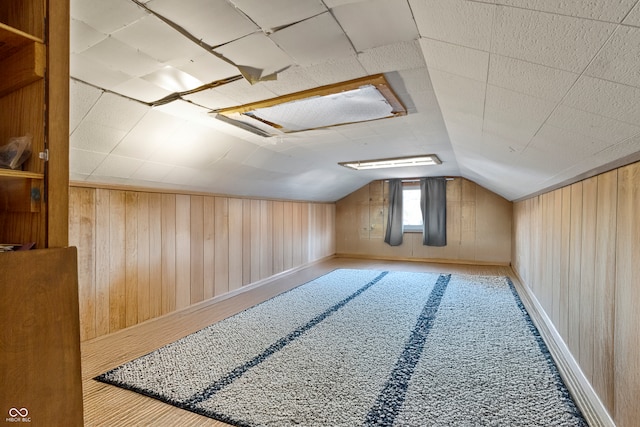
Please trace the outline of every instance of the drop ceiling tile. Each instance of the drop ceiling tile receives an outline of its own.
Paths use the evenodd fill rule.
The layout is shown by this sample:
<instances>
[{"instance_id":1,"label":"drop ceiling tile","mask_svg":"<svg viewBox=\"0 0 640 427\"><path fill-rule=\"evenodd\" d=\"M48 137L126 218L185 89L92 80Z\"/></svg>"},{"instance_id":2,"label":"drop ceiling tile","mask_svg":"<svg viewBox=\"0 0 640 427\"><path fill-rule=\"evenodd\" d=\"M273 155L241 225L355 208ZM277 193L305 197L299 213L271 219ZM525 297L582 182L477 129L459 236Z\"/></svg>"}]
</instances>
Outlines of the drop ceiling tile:
<instances>
[{"instance_id":1,"label":"drop ceiling tile","mask_svg":"<svg viewBox=\"0 0 640 427\"><path fill-rule=\"evenodd\" d=\"M165 177L169 174L174 167L170 165L158 163L149 162L145 162L129 177L132 179L153 182L162 182Z\"/></svg>"},{"instance_id":2,"label":"drop ceiling tile","mask_svg":"<svg viewBox=\"0 0 640 427\"><path fill-rule=\"evenodd\" d=\"M116 147L112 150L112 154L144 160L149 158L157 149L169 139L178 136L174 133L185 123L184 119L177 118L154 109L152 109L133 127Z\"/></svg>"},{"instance_id":3,"label":"drop ceiling tile","mask_svg":"<svg viewBox=\"0 0 640 427\"><path fill-rule=\"evenodd\" d=\"M614 1L606 0L593 0L589 1L579 0L566 0L562 1L554 0L500 0L501 4L540 11L553 13L561 15L567 15L595 20L619 23L627 14L636 2L636 0L618 0Z\"/></svg>"},{"instance_id":4,"label":"drop ceiling tile","mask_svg":"<svg viewBox=\"0 0 640 427\"><path fill-rule=\"evenodd\" d=\"M201 172L195 169L184 167L172 167L162 180L163 183L167 183L179 185L184 186L186 189L190 185L192 180Z\"/></svg>"},{"instance_id":5,"label":"drop ceiling tile","mask_svg":"<svg viewBox=\"0 0 640 427\"><path fill-rule=\"evenodd\" d=\"M615 24L533 11L509 7L498 7L495 26L495 36L493 42L492 51L498 54L577 73L582 72L615 29Z\"/></svg>"},{"instance_id":6,"label":"drop ceiling tile","mask_svg":"<svg viewBox=\"0 0 640 427\"><path fill-rule=\"evenodd\" d=\"M559 102L564 96L572 85L577 80L578 75L573 73L528 62L506 57L500 55L492 54L490 59L488 84L501 87L533 96L552 101Z\"/></svg>"},{"instance_id":7,"label":"drop ceiling tile","mask_svg":"<svg viewBox=\"0 0 640 427\"><path fill-rule=\"evenodd\" d=\"M407 1L387 0L375 0L364 3L353 3L336 7L331 12L340 24L358 52L382 46L415 40L419 38L418 31Z\"/></svg>"},{"instance_id":8,"label":"drop ceiling tile","mask_svg":"<svg viewBox=\"0 0 640 427\"><path fill-rule=\"evenodd\" d=\"M178 100L159 106L153 107L154 110L160 111L196 124L211 127L217 126L217 121L209 115L209 109L204 107L199 106L183 100Z\"/></svg>"},{"instance_id":9,"label":"drop ceiling tile","mask_svg":"<svg viewBox=\"0 0 640 427\"><path fill-rule=\"evenodd\" d=\"M234 100L214 89L206 90L183 96L183 99L191 102L208 109L209 110L214 110L231 107L238 105L237 101Z\"/></svg>"},{"instance_id":10,"label":"drop ceiling tile","mask_svg":"<svg viewBox=\"0 0 640 427\"><path fill-rule=\"evenodd\" d=\"M70 164L70 172L75 174L90 175L104 160L108 155L104 153L100 153L72 148L69 149Z\"/></svg>"},{"instance_id":11,"label":"drop ceiling tile","mask_svg":"<svg viewBox=\"0 0 640 427\"><path fill-rule=\"evenodd\" d=\"M112 90L117 93L133 99L135 99L145 103L150 103L161 99L171 94L172 92L162 88L146 80L139 78L133 78L120 84L113 86Z\"/></svg>"},{"instance_id":12,"label":"drop ceiling tile","mask_svg":"<svg viewBox=\"0 0 640 427\"><path fill-rule=\"evenodd\" d=\"M187 61L183 61L170 64L177 68L193 76L203 82L209 83L235 76L240 75L239 70L233 65L216 56L212 53L203 52L202 54Z\"/></svg>"},{"instance_id":13,"label":"drop ceiling tile","mask_svg":"<svg viewBox=\"0 0 640 427\"><path fill-rule=\"evenodd\" d=\"M461 0L409 0L420 35L424 37L482 50L489 51L491 44L492 26L495 6L490 4Z\"/></svg>"},{"instance_id":14,"label":"drop ceiling tile","mask_svg":"<svg viewBox=\"0 0 640 427\"><path fill-rule=\"evenodd\" d=\"M640 134L640 126L635 126L609 118L583 111L563 105L560 105L549 118L547 122L550 125L592 138L598 139L606 142L612 145L638 134Z\"/></svg>"},{"instance_id":15,"label":"drop ceiling tile","mask_svg":"<svg viewBox=\"0 0 640 427\"><path fill-rule=\"evenodd\" d=\"M358 54L358 59L362 65L369 74L373 74L422 68L426 66L418 41L412 41L388 45L370 49Z\"/></svg>"},{"instance_id":16,"label":"drop ceiling tile","mask_svg":"<svg viewBox=\"0 0 640 427\"><path fill-rule=\"evenodd\" d=\"M88 121L81 122L70 136L70 147L100 153L108 154L122 139L126 134L126 132L110 127Z\"/></svg>"},{"instance_id":17,"label":"drop ceiling tile","mask_svg":"<svg viewBox=\"0 0 640 427\"><path fill-rule=\"evenodd\" d=\"M494 86L488 84L487 89L486 108L484 122L484 129L485 133L498 135L509 139L515 146L526 146L543 124L555 107L555 103Z\"/></svg>"},{"instance_id":18,"label":"drop ceiling tile","mask_svg":"<svg viewBox=\"0 0 640 427\"><path fill-rule=\"evenodd\" d=\"M271 39L261 32L254 33L215 49L215 52L221 55L239 67L248 67L257 71L254 78L260 78L265 77L282 70L292 65L293 63L292 59L274 43Z\"/></svg>"},{"instance_id":19,"label":"drop ceiling tile","mask_svg":"<svg viewBox=\"0 0 640 427\"><path fill-rule=\"evenodd\" d=\"M69 180L72 182L82 182L87 180L90 176L91 175L76 173L70 171L69 176Z\"/></svg>"},{"instance_id":20,"label":"drop ceiling tile","mask_svg":"<svg viewBox=\"0 0 640 427\"><path fill-rule=\"evenodd\" d=\"M117 178L128 178L142 165L143 161L141 160L110 154L92 173L93 176L103 176Z\"/></svg>"},{"instance_id":21,"label":"drop ceiling tile","mask_svg":"<svg viewBox=\"0 0 640 427\"><path fill-rule=\"evenodd\" d=\"M331 14L327 12L290 26L271 34L270 38L299 65L307 65L324 62L329 59L353 56L355 52L349 40Z\"/></svg>"},{"instance_id":22,"label":"drop ceiling tile","mask_svg":"<svg viewBox=\"0 0 640 427\"><path fill-rule=\"evenodd\" d=\"M230 0L234 5L255 22L268 34L279 27L289 25L307 19L327 11L322 1L318 0L270 0L268 3L263 0Z\"/></svg>"},{"instance_id":23,"label":"drop ceiling tile","mask_svg":"<svg viewBox=\"0 0 640 427\"><path fill-rule=\"evenodd\" d=\"M477 50L461 46L430 39L423 38L419 41L428 67L431 69L436 69L480 81L486 82L489 63L489 53L484 51Z\"/></svg>"},{"instance_id":24,"label":"drop ceiling tile","mask_svg":"<svg viewBox=\"0 0 640 427\"><path fill-rule=\"evenodd\" d=\"M484 110L486 90L486 84L467 78L438 70L430 70L430 74L433 86L440 106L443 111L445 122L449 124L447 115L445 109L449 115L452 112L456 112L465 116L471 116L481 119L484 115Z\"/></svg>"},{"instance_id":25,"label":"drop ceiling tile","mask_svg":"<svg viewBox=\"0 0 640 427\"><path fill-rule=\"evenodd\" d=\"M637 99L640 99L640 89L620 84L586 76L582 76L571 89L563 102L564 105L621 121L637 126L640 125L640 104Z\"/></svg>"},{"instance_id":26,"label":"drop ceiling tile","mask_svg":"<svg viewBox=\"0 0 640 427\"><path fill-rule=\"evenodd\" d=\"M148 15L135 22L111 34L112 37L132 47L161 62L166 62L180 58L189 58L198 56L202 54L203 49L199 46L162 21L154 15Z\"/></svg>"},{"instance_id":27,"label":"drop ceiling tile","mask_svg":"<svg viewBox=\"0 0 640 427\"><path fill-rule=\"evenodd\" d=\"M82 56L96 62L101 64L109 69L123 72L133 76L142 76L158 69L162 66L159 62L145 54L126 44L120 41L110 37L96 44L83 52Z\"/></svg>"},{"instance_id":28,"label":"drop ceiling tile","mask_svg":"<svg viewBox=\"0 0 640 427\"><path fill-rule=\"evenodd\" d=\"M107 35L96 30L96 29L81 21L71 19L70 24L70 49L71 53L77 53L81 52L107 38Z\"/></svg>"},{"instance_id":29,"label":"drop ceiling tile","mask_svg":"<svg viewBox=\"0 0 640 427\"><path fill-rule=\"evenodd\" d=\"M620 26L606 44L584 73L590 76L612 81L640 88L640 28Z\"/></svg>"},{"instance_id":30,"label":"drop ceiling tile","mask_svg":"<svg viewBox=\"0 0 640 427\"><path fill-rule=\"evenodd\" d=\"M146 12L129 0L111 0L107 2L100 0L71 0L71 18L82 21L101 32L107 34L132 23L146 15Z\"/></svg>"},{"instance_id":31,"label":"drop ceiling tile","mask_svg":"<svg viewBox=\"0 0 640 427\"><path fill-rule=\"evenodd\" d=\"M259 83L252 85L245 79L241 79L215 88L214 90L223 95L236 101L236 105L241 105L275 97L276 97L276 94L270 91L266 86L261 83Z\"/></svg>"},{"instance_id":32,"label":"drop ceiling tile","mask_svg":"<svg viewBox=\"0 0 640 427\"><path fill-rule=\"evenodd\" d=\"M637 4L624 20L623 23L627 25L635 26L636 27L640 27L640 3L638 4Z\"/></svg>"},{"instance_id":33,"label":"drop ceiling tile","mask_svg":"<svg viewBox=\"0 0 640 427\"><path fill-rule=\"evenodd\" d=\"M578 161L594 154L609 146L610 145L594 138L588 137L582 134L576 133L547 124L545 124L534 138L525 152L525 156L529 156L529 150L533 152L537 151L546 157L545 163L558 169L565 168Z\"/></svg>"},{"instance_id":34,"label":"drop ceiling tile","mask_svg":"<svg viewBox=\"0 0 640 427\"><path fill-rule=\"evenodd\" d=\"M169 65L165 65L164 67L141 77L143 79L151 83L171 92L179 92L190 91L203 85L204 83L193 76Z\"/></svg>"},{"instance_id":35,"label":"drop ceiling tile","mask_svg":"<svg viewBox=\"0 0 640 427\"><path fill-rule=\"evenodd\" d=\"M334 8L343 5L345 5L353 3L359 3L363 1L364 0L324 0L324 3L330 8Z\"/></svg>"},{"instance_id":36,"label":"drop ceiling tile","mask_svg":"<svg viewBox=\"0 0 640 427\"><path fill-rule=\"evenodd\" d=\"M304 67L304 70L310 78L317 82L319 86L342 82L366 76L367 72L359 61L357 56L334 60L330 60L325 63Z\"/></svg>"},{"instance_id":37,"label":"drop ceiling tile","mask_svg":"<svg viewBox=\"0 0 640 427\"><path fill-rule=\"evenodd\" d=\"M77 79L105 89L110 89L132 78L132 76L123 72L105 67L103 64L86 57L82 54L72 54L70 58L70 75Z\"/></svg>"},{"instance_id":38,"label":"drop ceiling tile","mask_svg":"<svg viewBox=\"0 0 640 427\"><path fill-rule=\"evenodd\" d=\"M217 46L245 36L259 30L259 27L226 0L182 0L178 2L174 0L151 0L146 4L151 10L169 18L197 39L202 40L210 46Z\"/></svg>"},{"instance_id":39,"label":"drop ceiling tile","mask_svg":"<svg viewBox=\"0 0 640 427\"><path fill-rule=\"evenodd\" d=\"M69 84L70 94L70 115L69 126L70 132L71 134L91 109L103 93L103 91L94 87L72 79Z\"/></svg>"},{"instance_id":40,"label":"drop ceiling tile","mask_svg":"<svg viewBox=\"0 0 640 427\"><path fill-rule=\"evenodd\" d=\"M150 107L135 101L107 92L102 95L85 117L83 121L90 122L128 132L150 109Z\"/></svg>"},{"instance_id":41,"label":"drop ceiling tile","mask_svg":"<svg viewBox=\"0 0 640 427\"><path fill-rule=\"evenodd\" d=\"M319 86L316 81L309 77L307 70L305 68L294 66L279 73L276 80L261 82L260 84L278 96L297 92L314 88Z\"/></svg>"}]
</instances>

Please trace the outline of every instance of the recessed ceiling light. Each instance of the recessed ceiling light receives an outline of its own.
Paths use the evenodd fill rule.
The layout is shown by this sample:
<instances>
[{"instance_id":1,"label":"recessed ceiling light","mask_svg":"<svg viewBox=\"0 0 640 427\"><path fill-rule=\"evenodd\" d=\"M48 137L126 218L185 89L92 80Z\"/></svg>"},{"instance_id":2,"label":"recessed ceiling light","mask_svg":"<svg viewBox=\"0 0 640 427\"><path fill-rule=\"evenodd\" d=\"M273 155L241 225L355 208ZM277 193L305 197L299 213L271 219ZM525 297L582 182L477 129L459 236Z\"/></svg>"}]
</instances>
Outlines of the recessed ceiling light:
<instances>
[{"instance_id":1,"label":"recessed ceiling light","mask_svg":"<svg viewBox=\"0 0 640 427\"><path fill-rule=\"evenodd\" d=\"M390 158L384 159L366 160L346 162L341 162L338 164L355 170L368 170L386 168L404 167L427 166L438 165L442 163L438 157L434 154L430 154L428 155L422 155L406 157Z\"/></svg>"},{"instance_id":2,"label":"recessed ceiling light","mask_svg":"<svg viewBox=\"0 0 640 427\"><path fill-rule=\"evenodd\" d=\"M316 129L406 115L406 110L389 86L383 74L379 74L345 82L321 87L245 105L217 110L213 112L218 118L230 123L237 122L239 127L250 127L274 135Z\"/></svg>"}]
</instances>

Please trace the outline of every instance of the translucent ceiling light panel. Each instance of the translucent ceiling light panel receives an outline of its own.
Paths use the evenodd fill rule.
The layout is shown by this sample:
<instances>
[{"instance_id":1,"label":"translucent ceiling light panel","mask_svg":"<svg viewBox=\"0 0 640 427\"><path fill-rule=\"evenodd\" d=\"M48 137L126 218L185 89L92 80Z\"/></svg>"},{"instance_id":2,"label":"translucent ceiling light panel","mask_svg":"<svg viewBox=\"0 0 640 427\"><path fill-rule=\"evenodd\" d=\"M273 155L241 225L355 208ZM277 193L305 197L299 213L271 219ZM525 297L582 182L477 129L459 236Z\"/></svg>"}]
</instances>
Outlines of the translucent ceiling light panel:
<instances>
[{"instance_id":1,"label":"translucent ceiling light panel","mask_svg":"<svg viewBox=\"0 0 640 427\"><path fill-rule=\"evenodd\" d=\"M367 170L387 168L405 167L428 166L438 165L442 163L438 157L434 154L427 155L423 155L407 157L381 159L344 162L338 163L341 165L356 170Z\"/></svg>"},{"instance_id":2,"label":"translucent ceiling light panel","mask_svg":"<svg viewBox=\"0 0 640 427\"><path fill-rule=\"evenodd\" d=\"M273 135L309 130L394 117L406 114L406 110L390 88L382 74L326 86L237 107L229 108L215 111L217 118L230 122L232 121L241 122L243 126L251 126Z\"/></svg>"}]
</instances>

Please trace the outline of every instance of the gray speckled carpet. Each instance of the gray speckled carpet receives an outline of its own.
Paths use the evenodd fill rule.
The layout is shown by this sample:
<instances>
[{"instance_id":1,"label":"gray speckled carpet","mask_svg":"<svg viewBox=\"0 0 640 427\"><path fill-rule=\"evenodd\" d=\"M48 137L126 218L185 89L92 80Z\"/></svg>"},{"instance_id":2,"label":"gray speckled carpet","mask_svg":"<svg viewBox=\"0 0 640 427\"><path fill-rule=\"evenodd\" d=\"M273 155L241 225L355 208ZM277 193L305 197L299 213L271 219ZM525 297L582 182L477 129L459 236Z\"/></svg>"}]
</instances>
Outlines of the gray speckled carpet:
<instances>
[{"instance_id":1,"label":"gray speckled carpet","mask_svg":"<svg viewBox=\"0 0 640 427\"><path fill-rule=\"evenodd\" d=\"M96 377L96 380L130 389L165 402L236 426L587 426L566 389L547 350L509 280L503 277L473 276L339 269Z\"/></svg>"}]
</instances>

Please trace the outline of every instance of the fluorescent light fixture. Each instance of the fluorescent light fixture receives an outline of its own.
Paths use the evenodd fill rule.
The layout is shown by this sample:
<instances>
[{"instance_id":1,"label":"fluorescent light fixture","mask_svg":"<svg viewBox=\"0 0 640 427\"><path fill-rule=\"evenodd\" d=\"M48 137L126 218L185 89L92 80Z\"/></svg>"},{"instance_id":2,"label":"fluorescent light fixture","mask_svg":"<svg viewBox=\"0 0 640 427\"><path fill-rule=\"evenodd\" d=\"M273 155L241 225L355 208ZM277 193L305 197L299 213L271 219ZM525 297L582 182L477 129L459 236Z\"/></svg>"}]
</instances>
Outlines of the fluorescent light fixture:
<instances>
[{"instance_id":1,"label":"fluorescent light fixture","mask_svg":"<svg viewBox=\"0 0 640 427\"><path fill-rule=\"evenodd\" d=\"M438 165L442 163L438 157L434 154L430 154L426 155L423 155L404 157L381 159L344 162L340 162L339 165L356 170L368 170L386 168L405 167L428 166Z\"/></svg>"},{"instance_id":2,"label":"fluorescent light fixture","mask_svg":"<svg viewBox=\"0 0 640 427\"><path fill-rule=\"evenodd\" d=\"M250 126L273 135L316 129L406 115L406 110L389 86L383 74L379 74L341 83L321 87L245 105L217 110L213 112L218 119L226 118L228 123L236 123L240 127Z\"/></svg>"}]
</instances>

